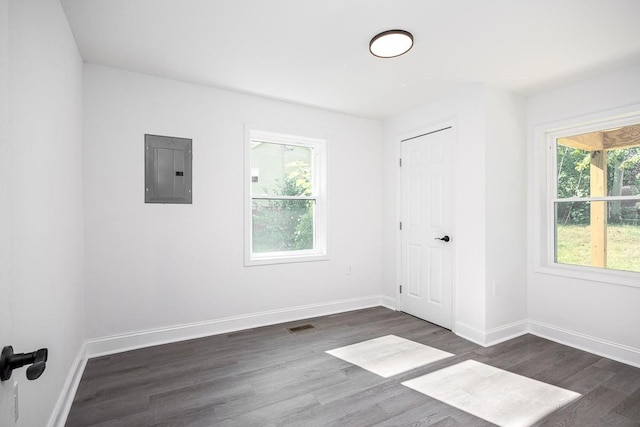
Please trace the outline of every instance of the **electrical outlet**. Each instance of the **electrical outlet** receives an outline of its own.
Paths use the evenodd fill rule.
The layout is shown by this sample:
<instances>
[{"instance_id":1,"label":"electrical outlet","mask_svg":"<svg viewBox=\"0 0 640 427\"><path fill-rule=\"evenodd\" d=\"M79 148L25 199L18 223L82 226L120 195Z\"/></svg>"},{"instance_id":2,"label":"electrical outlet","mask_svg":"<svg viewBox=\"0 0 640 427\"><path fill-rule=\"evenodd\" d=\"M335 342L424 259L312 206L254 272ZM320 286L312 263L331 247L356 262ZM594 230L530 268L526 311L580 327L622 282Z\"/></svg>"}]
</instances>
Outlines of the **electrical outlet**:
<instances>
[{"instance_id":1,"label":"electrical outlet","mask_svg":"<svg viewBox=\"0 0 640 427\"><path fill-rule=\"evenodd\" d=\"M492 292L494 297L496 296L497 292L497 282L495 281L493 281L493 288Z\"/></svg>"},{"instance_id":2,"label":"electrical outlet","mask_svg":"<svg viewBox=\"0 0 640 427\"><path fill-rule=\"evenodd\" d=\"M348 264L347 266L346 273L347 274L349 275L353 273L352 264Z\"/></svg>"},{"instance_id":3,"label":"electrical outlet","mask_svg":"<svg viewBox=\"0 0 640 427\"><path fill-rule=\"evenodd\" d=\"M16 379L13 384L13 389L14 409L14 422L17 422L19 417L19 411L18 390L18 382Z\"/></svg>"}]
</instances>

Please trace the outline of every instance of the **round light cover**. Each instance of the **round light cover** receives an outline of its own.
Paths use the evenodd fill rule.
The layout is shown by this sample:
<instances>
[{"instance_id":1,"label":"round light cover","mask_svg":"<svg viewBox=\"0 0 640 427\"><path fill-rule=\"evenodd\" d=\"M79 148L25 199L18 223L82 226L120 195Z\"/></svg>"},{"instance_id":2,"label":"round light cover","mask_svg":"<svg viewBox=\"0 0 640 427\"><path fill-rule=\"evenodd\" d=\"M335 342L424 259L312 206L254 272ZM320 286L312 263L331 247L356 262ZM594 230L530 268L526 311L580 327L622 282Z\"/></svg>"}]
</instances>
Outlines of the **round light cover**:
<instances>
[{"instance_id":1,"label":"round light cover","mask_svg":"<svg viewBox=\"0 0 640 427\"><path fill-rule=\"evenodd\" d=\"M371 53L375 56L383 58L391 58L399 56L409 51L413 45L413 37L411 33L403 30L390 30L381 33L372 38L369 48Z\"/></svg>"}]
</instances>

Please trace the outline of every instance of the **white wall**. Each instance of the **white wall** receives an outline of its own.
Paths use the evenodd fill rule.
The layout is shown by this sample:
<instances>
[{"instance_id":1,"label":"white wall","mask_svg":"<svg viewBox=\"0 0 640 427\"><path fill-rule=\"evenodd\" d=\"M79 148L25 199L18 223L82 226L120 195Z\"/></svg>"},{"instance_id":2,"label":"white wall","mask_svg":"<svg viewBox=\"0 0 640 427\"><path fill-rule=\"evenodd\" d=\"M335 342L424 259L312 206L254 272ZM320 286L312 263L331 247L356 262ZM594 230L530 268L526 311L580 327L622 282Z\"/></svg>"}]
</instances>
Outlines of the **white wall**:
<instances>
[{"instance_id":1,"label":"white wall","mask_svg":"<svg viewBox=\"0 0 640 427\"><path fill-rule=\"evenodd\" d=\"M526 228L524 216L525 186L525 168L524 103L522 99L500 90L480 85L472 85L459 93L395 117L385 122L383 154L383 266L382 277L384 294L395 298L400 268L398 257L400 234L397 230L399 198L399 171L398 164L400 140L441 123L453 123L457 138L453 153L453 185L454 225L451 233L454 252L454 331L460 335L483 344L517 333L523 333L527 326L522 324L517 331L507 328L512 323L526 320L525 301L526 291L524 257ZM497 281L497 293L493 295L493 281ZM503 210L512 212L504 218ZM492 331L506 327L504 331Z\"/></svg>"},{"instance_id":2,"label":"white wall","mask_svg":"<svg viewBox=\"0 0 640 427\"><path fill-rule=\"evenodd\" d=\"M526 135L525 99L499 89L488 87L485 92L486 100L486 207L487 211L486 216L486 283L487 319L486 328L494 335L489 340L501 339L525 330L526 308ZM523 322L517 326L501 331L497 330L515 322Z\"/></svg>"},{"instance_id":3,"label":"white wall","mask_svg":"<svg viewBox=\"0 0 640 427\"><path fill-rule=\"evenodd\" d=\"M528 276L528 313L531 320L538 323L539 334L552 336L559 340L600 353L606 353L613 357L622 358L640 366L640 335L637 330L640 325L640 287L631 287L544 274L530 269ZM527 111L529 135L529 227L530 231L529 246L529 266L536 263L534 254L540 250L534 244L535 197L537 184L532 178L539 165L534 164L534 154L544 155L544 147L535 142L534 128L547 124L583 116L606 116L606 111L620 109L640 103L640 65L576 84L530 97L527 102Z\"/></svg>"},{"instance_id":4,"label":"white wall","mask_svg":"<svg viewBox=\"0 0 640 427\"><path fill-rule=\"evenodd\" d=\"M254 314L354 299L370 305L370 296L380 296L381 123L295 105L93 65L84 64L84 151L87 277L87 326L89 338L96 339ZM328 137L329 214L328 220L330 261L244 267L244 124L256 124L268 128ZM144 157L143 142L145 133L193 138L193 205L144 204ZM353 274L346 275L347 264L353 264Z\"/></svg>"},{"instance_id":5,"label":"white wall","mask_svg":"<svg viewBox=\"0 0 640 427\"><path fill-rule=\"evenodd\" d=\"M14 379L19 381L20 426L45 426L50 416L61 412L56 405L67 380L82 351L84 340L84 243L83 239L81 135L82 107L82 63L63 12L58 0L11 0L2 4L2 32L10 41L2 44L2 60L8 52L9 63L2 75L3 133L2 150L2 184L0 214L2 221L2 265L0 278L2 289L2 345L13 345L15 352L32 351L41 347L49 348L49 359L45 373L36 381L26 381L25 368L13 372L12 379L1 384L3 401L0 425L13 426L13 408L3 403L11 396L10 389ZM8 320L9 329L3 323Z\"/></svg>"}]
</instances>

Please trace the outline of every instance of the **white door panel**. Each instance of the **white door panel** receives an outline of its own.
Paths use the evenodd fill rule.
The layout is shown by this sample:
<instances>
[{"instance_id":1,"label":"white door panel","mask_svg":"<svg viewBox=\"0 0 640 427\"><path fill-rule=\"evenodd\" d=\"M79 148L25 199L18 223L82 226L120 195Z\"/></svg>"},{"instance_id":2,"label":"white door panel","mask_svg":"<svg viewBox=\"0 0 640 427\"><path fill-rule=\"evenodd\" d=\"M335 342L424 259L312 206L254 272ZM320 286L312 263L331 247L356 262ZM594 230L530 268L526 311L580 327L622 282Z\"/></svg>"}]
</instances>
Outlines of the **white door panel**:
<instances>
[{"instance_id":1,"label":"white door panel","mask_svg":"<svg viewBox=\"0 0 640 427\"><path fill-rule=\"evenodd\" d=\"M452 244L439 239L445 236L450 236L452 211L451 206L451 154L454 131L450 128L406 140L402 142L402 263L401 282L403 289L401 296L401 307L403 311L444 327L451 329L452 319Z\"/></svg>"}]
</instances>

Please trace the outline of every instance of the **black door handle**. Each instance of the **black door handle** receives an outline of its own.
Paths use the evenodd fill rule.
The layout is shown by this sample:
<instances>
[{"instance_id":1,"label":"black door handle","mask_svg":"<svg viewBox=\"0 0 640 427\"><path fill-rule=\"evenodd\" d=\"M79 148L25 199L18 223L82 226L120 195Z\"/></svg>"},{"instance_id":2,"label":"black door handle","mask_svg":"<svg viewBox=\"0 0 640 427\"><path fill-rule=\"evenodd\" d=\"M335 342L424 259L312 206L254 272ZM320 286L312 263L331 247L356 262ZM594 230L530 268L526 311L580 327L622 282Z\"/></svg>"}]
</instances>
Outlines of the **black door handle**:
<instances>
[{"instance_id":1,"label":"black door handle","mask_svg":"<svg viewBox=\"0 0 640 427\"><path fill-rule=\"evenodd\" d=\"M451 240L449 236L445 235L444 237L440 238L435 238L435 240L440 240L445 242L449 242Z\"/></svg>"},{"instance_id":2,"label":"black door handle","mask_svg":"<svg viewBox=\"0 0 640 427\"><path fill-rule=\"evenodd\" d=\"M4 381L10 378L13 370L26 365L32 365L27 368L27 379L32 380L39 378L45 369L48 356L48 348L43 348L31 353L13 353L13 346L7 346L3 348L0 358L0 380Z\"/></svg>"}]
</instances>

